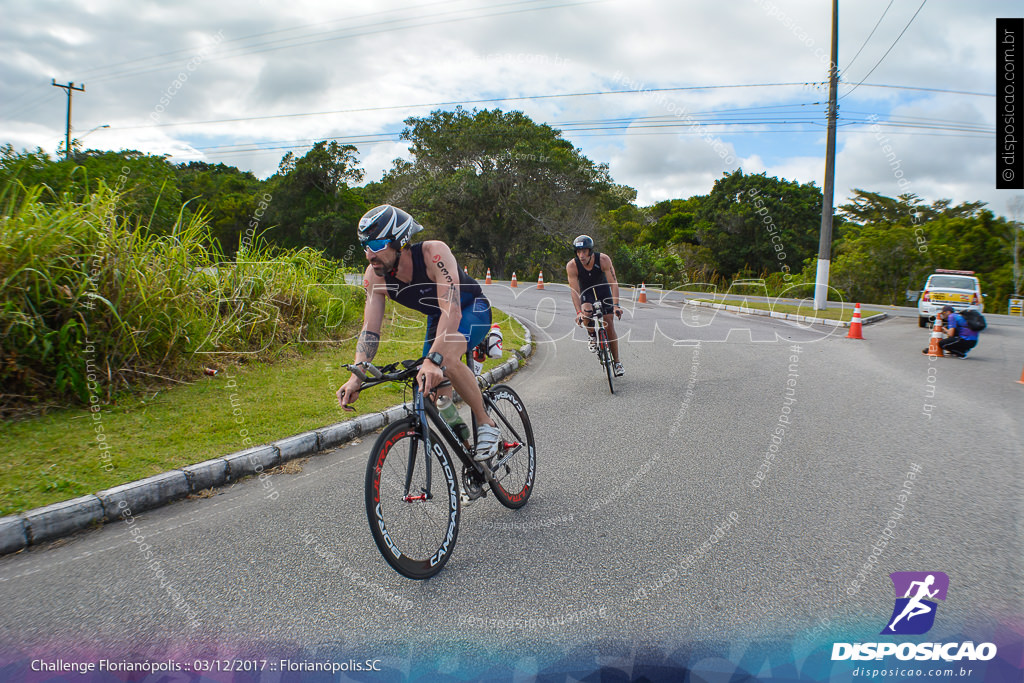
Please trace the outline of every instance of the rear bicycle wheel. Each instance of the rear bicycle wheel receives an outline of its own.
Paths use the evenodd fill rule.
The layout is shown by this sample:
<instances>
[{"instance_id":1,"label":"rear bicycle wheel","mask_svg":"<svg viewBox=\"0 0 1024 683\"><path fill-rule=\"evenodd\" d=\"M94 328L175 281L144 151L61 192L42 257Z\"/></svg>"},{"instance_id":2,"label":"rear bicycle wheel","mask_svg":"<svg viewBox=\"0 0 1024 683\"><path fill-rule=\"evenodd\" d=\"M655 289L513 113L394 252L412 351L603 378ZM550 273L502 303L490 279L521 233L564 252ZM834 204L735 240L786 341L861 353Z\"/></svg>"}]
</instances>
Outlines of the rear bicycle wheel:
<instances>
[{"instance_id":1,"label":"rear bicycle wheel","mask_svg":"<svg viewBox=\"0 0 1024 683\"><path fill-rule=\"evenodd\" d=\"M491 461L493 482L491 489L500 503L508 508L517 509L526 504L534 487L536 468L536 450L532 426L524 404L516 392L510 386L498 384L484 392L485 408L500 430L499 450Z\"/></svg>"},{"instance_id":2,"label":"rear bicycle wheel","mask_svg":"<svg viewBox=\"0 0 1024 683\"><path fill-rule=\"evenodd\" d=\"M410 579L426 579L438 573L450 558L456 542L461 511L456 475L451 458L439 437L432 430L430 434L431 447L428 451L414 419L406 418L387 427L376 440L368 462L365 480L365 499L367 516L373 538L381 554L393 569Z\"/></svg>"},{"instance_id":3,"label":"rear bicycle wheel","mask_svg":"<svg viewBox=\"0 0 1024 683\"><path fill-rule=\"evenodd\" d=\"M605 329L603 327L598 333L598 337L599 351L601 362L606 371L610 392L614 394L613 378L614 374L613 367L613 358Z\"/></svg>"}]
</instances>

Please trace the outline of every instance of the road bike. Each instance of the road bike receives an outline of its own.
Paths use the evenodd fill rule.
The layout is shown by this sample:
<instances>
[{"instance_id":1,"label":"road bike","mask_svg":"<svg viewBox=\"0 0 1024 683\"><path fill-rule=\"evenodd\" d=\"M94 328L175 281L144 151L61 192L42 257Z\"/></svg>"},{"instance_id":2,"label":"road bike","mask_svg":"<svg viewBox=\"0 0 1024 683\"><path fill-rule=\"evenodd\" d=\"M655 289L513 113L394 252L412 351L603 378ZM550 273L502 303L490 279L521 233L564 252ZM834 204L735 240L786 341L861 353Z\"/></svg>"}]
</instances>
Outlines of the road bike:
<instances>
[{"instance_id":1,"label":"road bike","mask_svg":"<svg viewBox=\"0 0 1024 683\"><path fill-rule=\"evenodd\" d=\"M593 304L593 312L590 318L593 322L597 348L596 352L599 360L606 372L610 392L614 395L614 359L608 338L604 316L613 312L615 307L605 307L600 300Z\"/></svg>"},{"instance_id":2,"label":"road bike","mask_svg":"<svg viewBox=\"0 0 1024 683\"><path fill-rule=\"evenodd\" d=\"M473 459L477 428L472 418L472 440L466 443L441 416L433 402L424 397L415 380L425 356L377 368L367 362L345 366L364 382L362 390L388 382L402 382L412 389L412 402L406 406L408 414L385 428L372 448L365 475L365 505L372 536L381 554L393 569L410 579L427 579L438 573L450 559L456 543L463 506L491 491L503 506L514 509L524 507L533 491L536 471L536 449L531 423L521 397L510 387L500 383L482 390L485 409L501 431L497 454L488 461L478 462ZM457 474L456 461L461 464L461 479Z\"/></svg>"}]
</instances>

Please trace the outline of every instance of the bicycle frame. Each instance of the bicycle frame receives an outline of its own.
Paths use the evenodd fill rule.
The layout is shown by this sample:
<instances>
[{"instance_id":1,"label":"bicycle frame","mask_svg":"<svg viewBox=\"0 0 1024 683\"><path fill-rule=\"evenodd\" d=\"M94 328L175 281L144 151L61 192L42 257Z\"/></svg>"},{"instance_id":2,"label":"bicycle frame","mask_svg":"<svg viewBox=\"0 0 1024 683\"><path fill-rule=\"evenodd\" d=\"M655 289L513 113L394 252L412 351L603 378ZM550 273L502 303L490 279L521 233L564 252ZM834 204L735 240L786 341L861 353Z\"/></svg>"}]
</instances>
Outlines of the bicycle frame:
<instances>
[{"instance_id":1,"label":"bicycle frame","mask_svg":"<svg viewBox=\"0 0 1024 683\"><path fill-rule=\"evenodd\" d=\"M432 498L432 464L429 455L434 449L431 427L447 442L453 455L468 469L477 473L488 483L493 484L493 473L515 455L523 445L523 438L499 411L493 410L492 419L500 420L517 438L517 442L507 442L503 444L507 454L489 468L486 463L476 461L473 457L473 452L467 449L456 432L441 416L433 402L426 400L417 383L412 381L413 400L410 412L416 419L415 427L425 447L424 453L426 489L420 493L414 494L409 490L418 457L416 453L411 454L407 467L404 496L407 503L419 500L428 500ZM494 409L495 405L486 388L482 393L485 407ZM472 420L472 443L476 443L477 433L477 424ZM420 358L407 372L418 368L424 359ZM451 381L445 380L440 386L449 386ZM467 354L466 363L470 366L471 356ZM378 381L397 381L394 377ZM363 388L368 388L379 382L375 381ZM415 376L410 374L405 381Z\"/></svg>"},{"instance_id":2,"label":"bicycle frame","mask_svg":"<svg viewBox=\"0 0 1024 683\"><path fill-rule=\"evenodd\" d=\"M484 477L486 481L491 482L494 472L515 455L523 444L521 435L515 435L521 439L513 443L506 442L502 445L508 451L504 457L489 467L484 463L476 461L453 429L440 415L433 403L425 400L418 388L414 386L413 412L417 417L421 437L428 448L432 448L430 432L426 425L432 425L449 445L453 453L463 465L475 471ZM500 420L514 435L516 430L499 411L493 411L491 419ZM485 390L482 394L486 407L494 407L494 402ZM473 434L472 444L476 442L477 426L474 419L472 430Z\"/></svg>"},{"instance_id":3,"label":"bicycle frame","mask_svg":"<svg viewBox=\"0 0 1024 683\"><path fill-rule=\"evenodd\" d=\"M606 311L603 304L600 300L593 303L593 311L589 316L585 315L585 318L593 321L595 335L599 329L607 330L607 325L604 319L605 316L614 314L614 309Z\"/></svg>"},{"instance_id":4,"label":"bicycle frame","mask_svg":"<svg viewBox=\"0 0 1024 683\"><path fill-rule=\"evenodd\" d=\"M586 318L592 321L594 337L597 341L599 360L606 372L610 391L614 394L613 377L613 356L607 332L607 325L604 319L605 315L612 315L614 311L614 306L610 311L606 311L606 307L602 301L598 300L593 303L593 312Z\"/></svg>"}]
</instances>

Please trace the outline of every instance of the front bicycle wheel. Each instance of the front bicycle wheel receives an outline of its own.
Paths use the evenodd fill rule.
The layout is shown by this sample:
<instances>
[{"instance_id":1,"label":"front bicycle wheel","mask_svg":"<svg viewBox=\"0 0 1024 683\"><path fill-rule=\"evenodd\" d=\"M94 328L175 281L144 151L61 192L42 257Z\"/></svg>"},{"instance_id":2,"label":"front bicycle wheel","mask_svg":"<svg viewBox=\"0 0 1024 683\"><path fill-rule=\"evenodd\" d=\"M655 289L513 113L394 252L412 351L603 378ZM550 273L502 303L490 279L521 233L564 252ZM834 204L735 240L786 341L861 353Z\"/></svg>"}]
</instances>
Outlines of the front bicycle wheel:
<instances>
[{"instance_id":1,"label":"front bicycle wheel","mask_svg":"<svg viewBox=\"0 0 1024 683\"><path fill-rule=\"evenodd\" d=\"M371 452L365 477L365 500L368 519L374 541L386 561L399 573L411 579L426 579L438 573L449 559L455 546L461 510L456 475L451 458L439 437L431 431L430 435L431 447L428 451L414 418L410 417L393 424L381 432Z\"/></svg>"},{"instance_id":2,"label":"front bicycle wheel","mask_svg":"<svg viewBox=\"0 0 1024 683\"><path fill-rule=\"evenodd\" d=\"M491 462L493 481L491 489L500 503L509 508L516 509L525 505L533 490L536 470L536 449L531 423L522 400L510 386L498 384L483 392L486 410L500 430L499 450Z\"/></svg>"},{"instance_id":3,"label":"front bicycle wheel","mask_svg":"<svg viewBox=\"0 0 1024 683\"><path fill-rule=\"evenodd\" d=\"M613 363L613 359L606 331L602 328L598 334L599 353L601 362L606 371L610 392L614 394L613 378L614 374Z\"/></svg>"}]
</instances>

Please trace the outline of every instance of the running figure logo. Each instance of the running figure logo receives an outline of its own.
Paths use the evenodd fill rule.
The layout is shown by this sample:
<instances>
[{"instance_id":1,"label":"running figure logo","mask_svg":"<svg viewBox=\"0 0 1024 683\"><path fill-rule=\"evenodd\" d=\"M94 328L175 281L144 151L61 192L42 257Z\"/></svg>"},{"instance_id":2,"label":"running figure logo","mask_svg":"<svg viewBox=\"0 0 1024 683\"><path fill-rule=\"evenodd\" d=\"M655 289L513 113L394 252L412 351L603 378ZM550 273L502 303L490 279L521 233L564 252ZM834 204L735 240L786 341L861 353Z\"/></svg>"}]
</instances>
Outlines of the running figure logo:
<instances>
[{"instance_id":1,"label":"running figure logo","mask_svg":"<svg viewBox=\"0 0 1024 683\"><path fill-rule=\"evenodd\" d=\"M889 574L894 586L896 598L893 612L888 624L881 634L921 635L932 628L938 606L934 599L945 600L949 584L949 578L944 572L896 572Z\"/></svg>"}]
</instances>

